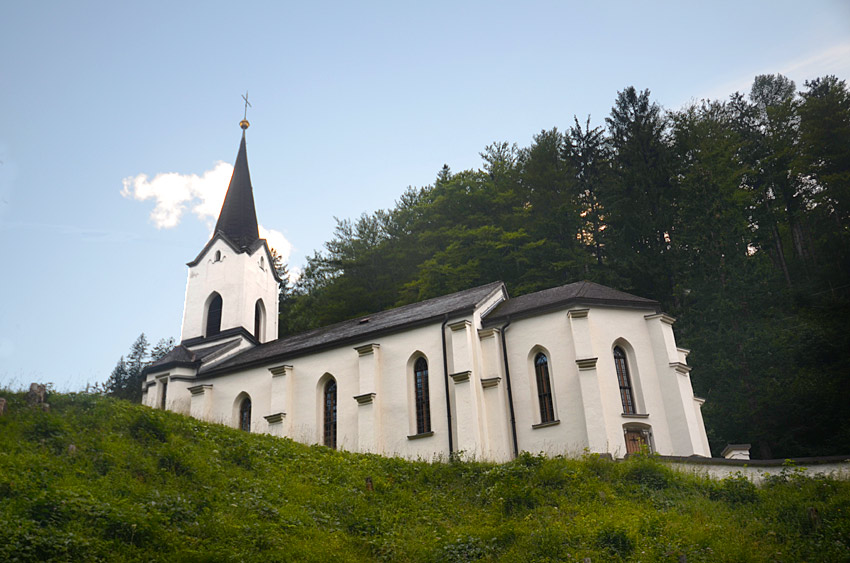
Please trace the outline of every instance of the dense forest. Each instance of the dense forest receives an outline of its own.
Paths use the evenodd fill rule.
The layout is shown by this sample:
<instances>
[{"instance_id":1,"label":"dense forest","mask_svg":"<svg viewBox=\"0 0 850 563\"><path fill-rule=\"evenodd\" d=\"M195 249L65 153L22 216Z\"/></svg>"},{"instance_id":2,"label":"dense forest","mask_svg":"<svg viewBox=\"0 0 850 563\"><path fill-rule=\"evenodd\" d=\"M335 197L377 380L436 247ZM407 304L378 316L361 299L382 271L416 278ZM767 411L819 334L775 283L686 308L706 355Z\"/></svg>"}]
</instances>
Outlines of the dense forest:
<instances>
[{"instance_id":1,"label":"dense forest","mask_svg":"<svg viewBox=\"0 0 850 563\"><path fill-rule=\"evenodd\" d=\"M850 332L845 325L850 314L850 89L832 75L805 82L802 90L783 75L757 76L748 95L737 93L725 101L706 100L675 111L665 111L645 92L630 87L617 94L605 127L591 127L590 120L539 132L527 148L500 141L483 148L481 169L453 172L445 165L431 186L406 189L392 209L338 221L334 238L310 258L298 283L281 291L280 324L283 335L498 280L505 282L512 297L585 278L661 302L664 311L675 316L679 345L690 349L694 392L707 399L703 410L714 454L728 443L752 442L754 457L763 458L850 453L850 361Z\"/></svg>"}]
</instances>

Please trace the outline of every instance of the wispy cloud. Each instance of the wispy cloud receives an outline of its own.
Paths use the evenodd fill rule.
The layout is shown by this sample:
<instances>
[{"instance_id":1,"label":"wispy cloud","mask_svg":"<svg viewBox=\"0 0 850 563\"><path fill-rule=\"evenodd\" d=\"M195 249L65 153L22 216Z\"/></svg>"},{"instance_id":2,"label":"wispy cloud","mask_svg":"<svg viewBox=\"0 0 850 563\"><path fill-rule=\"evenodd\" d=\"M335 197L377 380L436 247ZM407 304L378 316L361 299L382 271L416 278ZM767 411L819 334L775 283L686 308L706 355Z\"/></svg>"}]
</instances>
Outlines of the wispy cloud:
<instances>
[{"instance_id":1,"label":"wispy cloud","mask_svg":"<svg viewBox=\"0 0 850 563\"><path fill-rule=\"evenodd\" d=\"M749 93L755 76L763 74L773 74L780 73L795 81L798 89L804 88L804 81L831 74L836 75L839 79L850 80L850 40L814 53L788 61L777 63L775 67L755 69L743 75L738 76L714 88L702 97L709 99L725 99L734 92Z\"/></svg>"},{"instance_id":2,"label":"wispy cloud","mask_svg":"<svg viewBox=\"0 0 850 563\"><path fill-rule=\"evenodd\" d=\"M150 214L151 220L158 229L172 228L178 225L187 209L212 230L221 208L233 170L232 165L219 160L212 169L200 174L159 173L151 179L145 174L124 178L121 193L124 197L138 201L155 200L155 205ZM292 245L281 232L259 225L260 236L268 241L269 246L277 251L284 262L288 261L292 251Z\"/></svg>"},{"instance_id":3,"label":"wispy cloud","mask_svg":"<svg viewBox=\"0 0 850 563\"><path fill-rule=\"evenodd\" d=\"M125 197L140 201L155 200L155 206L151 213L150 218L158 229L175 227L180 221L188 206L199 219L208 222L216 218L221 207L233 168L230 164L219 160L212 169L199 176L195 174L161 173L150 179L145 173L124 179L121 194Z\"/></svg>"}]
</instances>

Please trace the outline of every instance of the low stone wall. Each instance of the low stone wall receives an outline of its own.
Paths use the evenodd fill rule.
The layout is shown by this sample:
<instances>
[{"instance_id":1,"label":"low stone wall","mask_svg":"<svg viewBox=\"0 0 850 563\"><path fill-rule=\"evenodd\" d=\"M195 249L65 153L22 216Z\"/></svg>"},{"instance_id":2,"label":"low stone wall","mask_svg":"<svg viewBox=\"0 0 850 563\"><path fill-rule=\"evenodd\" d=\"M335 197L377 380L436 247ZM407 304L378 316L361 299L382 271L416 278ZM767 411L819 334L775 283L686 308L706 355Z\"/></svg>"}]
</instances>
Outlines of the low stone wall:
<instances>
[{"instance_id":1,"label":"low stone wall","mask_svg":"<svg viewBox=\"0 0 850 563\"><path fill-rule=\"evenodd\" d=\"M808 476L827 476L837 479L850 479L850 455L801 458L797 458L786 460L735 460L719 458L660 456L660 459L668 463L675 470L708 476L718 479L722 479L736 474L742 474L756 484L761 483L766 476L778 475L784 472L793 474L797 473Z\"/></svg>"}]
</instances>

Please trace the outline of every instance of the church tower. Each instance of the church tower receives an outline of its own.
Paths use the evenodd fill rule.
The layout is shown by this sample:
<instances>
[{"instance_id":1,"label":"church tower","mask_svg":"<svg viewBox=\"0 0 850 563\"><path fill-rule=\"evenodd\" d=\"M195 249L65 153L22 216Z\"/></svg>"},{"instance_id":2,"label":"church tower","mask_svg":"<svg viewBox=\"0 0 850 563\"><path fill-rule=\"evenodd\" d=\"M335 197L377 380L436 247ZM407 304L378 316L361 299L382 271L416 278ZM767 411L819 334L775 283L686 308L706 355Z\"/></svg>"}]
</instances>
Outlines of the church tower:
<instances>
[{"instance_id":1,"label":"church tower","mask_svg":"<svg viewBox=\"0 0 850 563\"><path fill-rule=\"evenodd\" d=\"M192 349L204 348L209 345L240 340L238 348L268 342L277 338L278 324L278 291L280 281L266 239L260 239L246 150L246 131L249 126L247 119L240 122L243 132L232 175L216 226L212 237L195 259L187 264L189 268L184 307L181 335L182 345Z\"/></svg>"}]
</instances>

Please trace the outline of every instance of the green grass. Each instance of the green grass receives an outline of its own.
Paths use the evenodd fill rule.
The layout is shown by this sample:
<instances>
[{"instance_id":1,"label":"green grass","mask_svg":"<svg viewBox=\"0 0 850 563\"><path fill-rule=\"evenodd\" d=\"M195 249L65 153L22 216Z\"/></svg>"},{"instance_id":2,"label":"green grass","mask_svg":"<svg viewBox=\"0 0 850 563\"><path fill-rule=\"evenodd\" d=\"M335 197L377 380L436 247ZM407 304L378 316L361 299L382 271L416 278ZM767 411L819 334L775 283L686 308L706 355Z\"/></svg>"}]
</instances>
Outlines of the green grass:
<instances>
[{"instance_id":1,"label":"green grass","mask_svg":"<svg viewBox=\"0 0 850 563\"><path fill-rule=\"evenodd\" d=\"M616 463L595 457L549 459L527 454L508 464L469 462L431 463L346 453L243 432L100 396L80 394L52 394L50 413L27 408L23 394L6 393L11 412L0 418L0 561L491 561L582 561L677 561L684 554L688 561L847 561L850 548L850 482L801 477L791 472L757 488L743 478L716 481L678 473L649 456ZM366 478L371 478L375 490L367 490Z\"/></svg>"}]
</instances>

